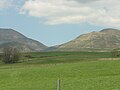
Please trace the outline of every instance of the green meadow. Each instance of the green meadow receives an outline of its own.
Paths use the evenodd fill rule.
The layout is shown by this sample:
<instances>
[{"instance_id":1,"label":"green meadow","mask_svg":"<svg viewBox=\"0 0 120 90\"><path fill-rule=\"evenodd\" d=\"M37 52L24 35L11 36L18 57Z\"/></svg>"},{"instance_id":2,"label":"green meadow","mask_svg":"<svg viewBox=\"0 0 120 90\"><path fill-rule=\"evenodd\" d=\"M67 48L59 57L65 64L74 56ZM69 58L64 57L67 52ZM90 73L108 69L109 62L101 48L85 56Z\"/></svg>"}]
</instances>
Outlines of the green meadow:
<instances>
[{"instance_id":1,"label":"green meadow","mask_svg":"<svg viewBox=\"0 0 120 90\"><path fill-rule=\"evenodd\" d=\"M5 64L1 62L0 65L0 90L57 90L57 80L60 79L61 83L61 90L120 90L120 63L119 58L113 59L110 52L43 52L39 53L29 53L22 55L21 59L18 63L12 64Z\"/></svg>"}]
</instances>

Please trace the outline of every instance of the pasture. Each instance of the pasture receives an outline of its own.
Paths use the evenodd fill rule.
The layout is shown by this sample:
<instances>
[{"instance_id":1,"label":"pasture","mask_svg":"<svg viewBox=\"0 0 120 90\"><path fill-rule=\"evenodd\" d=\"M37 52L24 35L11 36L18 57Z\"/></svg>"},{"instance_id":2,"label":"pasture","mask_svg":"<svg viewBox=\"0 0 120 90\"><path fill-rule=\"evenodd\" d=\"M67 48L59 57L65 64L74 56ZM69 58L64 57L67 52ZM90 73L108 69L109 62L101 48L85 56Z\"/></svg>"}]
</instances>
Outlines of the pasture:
<instances>
[{"instance_id":1,"label":"pasture","mask_svg":"<svg viewBox=\"0 0 120 90\"><path fill-rule=\"evenodd\" d=\"M105 52L43 52L39 53L28 53L24 55L22 57L20 62L15 64L5 64L1 63L0 66L0 90L57 90L57 80L60 79L61 81L61 90L120 90L120 61L118 60L112 60L111 55L111 53ZM104 57L104 60L100 60L103 59Z\"/></svg>"}]
</instances>

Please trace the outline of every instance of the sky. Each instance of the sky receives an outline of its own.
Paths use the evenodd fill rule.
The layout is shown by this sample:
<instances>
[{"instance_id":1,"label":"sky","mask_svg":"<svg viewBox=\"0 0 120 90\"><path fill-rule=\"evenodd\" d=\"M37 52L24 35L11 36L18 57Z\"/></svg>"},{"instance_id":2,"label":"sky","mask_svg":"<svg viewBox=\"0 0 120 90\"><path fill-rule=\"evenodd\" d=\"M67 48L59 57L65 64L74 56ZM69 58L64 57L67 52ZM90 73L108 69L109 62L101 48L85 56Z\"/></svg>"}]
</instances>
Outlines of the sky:
<instances>
[{"instance_id":1,"label":"sky","mask_svg":"<svg viewBox=\"0 0 120 90\"><path fill-rule=\"evenodd\" d=\"M59 45L67 42L74 39L80 35L86 33L88 33L94 31L99 31L105 28L113 28L120 29L120 0L0 0L0 28L11 28L17 31L30 38L37 40L46 45L49 46Z\"/></svg>"}]
</instances>

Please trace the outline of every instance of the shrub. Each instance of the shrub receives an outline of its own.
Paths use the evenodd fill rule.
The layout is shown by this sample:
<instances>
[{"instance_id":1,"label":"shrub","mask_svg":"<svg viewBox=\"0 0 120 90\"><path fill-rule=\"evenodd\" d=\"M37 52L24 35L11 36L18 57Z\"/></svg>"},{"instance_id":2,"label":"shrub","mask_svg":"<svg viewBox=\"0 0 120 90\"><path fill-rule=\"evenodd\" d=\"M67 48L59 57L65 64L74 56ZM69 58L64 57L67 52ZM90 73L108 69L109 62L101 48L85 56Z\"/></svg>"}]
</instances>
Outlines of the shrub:
<instances>
[{"instance_id":1,"label":"shrub","mask_svg":"<svg viewBox=\"0 0 120 90\"><path fill-rule=\"evenodd\" d=\"M19 60L20 56L20 52L17 48L11 47L5 47L3 50L3 62L6 63L10 63L8 64L12 63L15 63Z\"/></svg>"}]
</instances>

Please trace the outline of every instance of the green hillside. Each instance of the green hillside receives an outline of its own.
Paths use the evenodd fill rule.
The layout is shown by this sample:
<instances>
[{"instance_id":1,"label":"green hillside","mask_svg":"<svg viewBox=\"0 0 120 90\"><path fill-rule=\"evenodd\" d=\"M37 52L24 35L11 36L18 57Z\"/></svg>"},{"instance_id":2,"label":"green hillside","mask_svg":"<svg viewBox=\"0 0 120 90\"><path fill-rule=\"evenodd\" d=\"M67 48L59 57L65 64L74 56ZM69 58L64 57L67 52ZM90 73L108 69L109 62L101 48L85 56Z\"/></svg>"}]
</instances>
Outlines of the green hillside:
<instances>
[{"instance_id":1,"label":"green hillside","mask_svg":"<svg viewBox=\"0 0 120 90\"><path fill-rule=\"evenodd\" d=\"M112 61L111 54L112 53L103 52L105 53L97 52L98 53L92 52L49 52L43 53L28 53L26 54L22 57L20 62L15 64L6 64L6 65L2 63L0 65L0 90L57 90L56 87L56 83L59 78L61 81L61 90L119 90L120 88L120 63L119 58L113 59ZM31 57L26 57L28 55Z\"/></svg>"}]
</instances>

